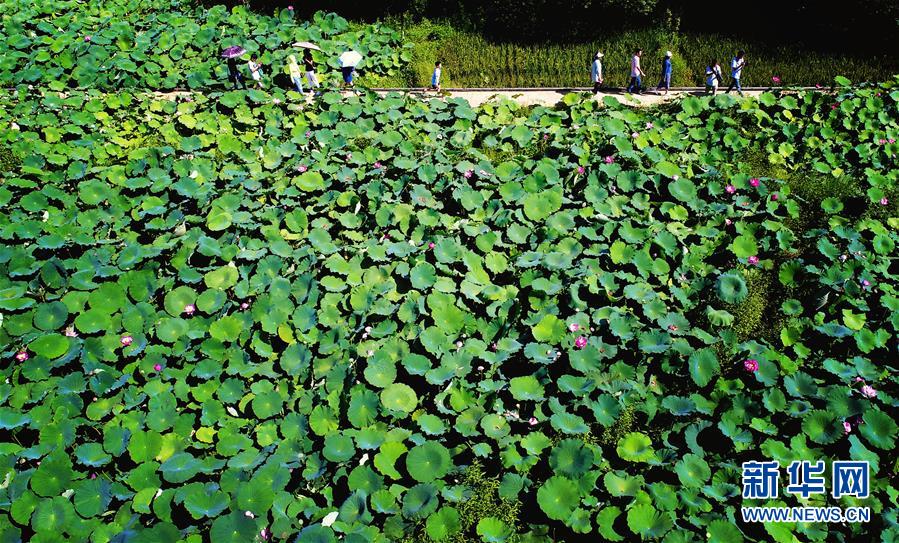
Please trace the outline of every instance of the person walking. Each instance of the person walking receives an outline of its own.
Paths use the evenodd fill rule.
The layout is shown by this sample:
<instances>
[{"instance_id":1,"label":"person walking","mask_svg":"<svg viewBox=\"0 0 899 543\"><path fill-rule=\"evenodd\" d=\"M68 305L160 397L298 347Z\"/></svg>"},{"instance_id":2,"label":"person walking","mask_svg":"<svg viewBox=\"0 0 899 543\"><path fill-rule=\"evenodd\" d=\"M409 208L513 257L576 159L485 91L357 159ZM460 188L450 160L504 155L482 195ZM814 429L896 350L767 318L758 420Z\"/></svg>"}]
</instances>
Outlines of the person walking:
<instances>
[{"instance_id":1,"label":"person walking","mask_svg":"<svg viewBox=\"0 0 899 543\"><path fill-rule=\"evenodd\" d=\"M642 49L638 48L635 51L631 59L630 80L626 90L632 93L636 91L638 94L642 94L642 77L646 75L641 68L640 63L640 58L642 55Z\"/></svg>"},{"instance_id":2,"label":"person walking","mask_svg":"<svg viewBox=\"0 0 899 543\"><path fill-rule=\"evenodd\" d=\"M251 73L252 78L256 82L257 86L261 89L263 88L262 79L262 65L259 63L257 55L253 54L250 59L248 63L248 67Z\"/></svg>"},{"instance_id":3,"label":"person walking","mask_svg":"<svg viewBox=\"0 0 899 543\"><path fill-rule=\"evenodd\" d=\"M344 87L354 87L354 81L353 81L355 70L355 66L344 66L340 68L343 77Z\"/></svg>"},{"instance_id":4,"label":"person walking","mask_svg":"<svg viewBox=\"0 0 899 543\"><path fill-rule=\"evenodd\" d=\"M601 60L604 56L603 53L598 51L595 56L591 68L591 79L593 86L593 93L594 95L598 93L603 83L603 69Z\"/></svg>"},{"instance_id":5,"label":"person walking","mask_svg":"<svg viewBox=\"0 0 899 543\"><path fill-rule=\"evenodd\" d=\"M303 94L304 92L302 84L302 74L296 58L293 54L288 56L288 68L291 79L298 93Z\"/></svg>"},{"instance_id":6,"label":"person walking","mask_svg":"<svg viewBox=\"0 0 899 543\"><path fill-rule=\"evenodd\" d=\"M243 76L240 72L235 57L231 57L226 60L229 78L229 80L233 82L233 89L236 90L239 84L246 91L246 86L243 79Z\"/></svg>"},{"instance_id":7,"label":"person walking","mask_svg":"<svg viewBox=\"0 0 899 543\"><path fill-rule=\"evenodd\" d=\"M714 58L706 69L706 74L707 78L706 83L706 93L708 94L715 95L722 79L721 68L716 59Z\"/></svg>"},{"instance_id":8,"label":"person walking","mask_svg":"<svg viewBox=\"0 0 899 543\"><path fill-rule=\"evenodd\" d=\"M311 50L306 49L304 55L304 64L306 80L311 92L313 92L320 86L315 73L315 65Z\"/></svg>"},{"instance_id":9,"label":"person walking","mask_svg":"<svg viewBox=\"0 0 899 543\"><path fill-rule=\"evenodd\" d=\"M442 72L442 64L439 60L435 62L435 66L434 70L432 74L431 82L431 86L432 90L439 92L441 90L440 83Z\"/></svg>"},{"instance_id":10,"label":"person walking","mask_svg":"<svg viewBox=\"0 0 899 543\"><path fill-rule=\"evenodd\" d=\"M735 87L737 91L742 97L743 95L740 78L741 79L742 70L746 64L745 53L741 49L732 60L731 63L731 75L732 79L730 84L726 91L727 94Z\"/></svg>"},{"instance_id":11,"label":"person walking","mask_svg":"<svg viewBox=\"0 0 899 543\"><path fill-rule=\"evenodd\" d=\"M659 91L664 90L664 95L667 95L670 89L672 70L672 51L666 51L665 56L662 61L662 77L657 89Z\"/></svg>"}]
</instances>

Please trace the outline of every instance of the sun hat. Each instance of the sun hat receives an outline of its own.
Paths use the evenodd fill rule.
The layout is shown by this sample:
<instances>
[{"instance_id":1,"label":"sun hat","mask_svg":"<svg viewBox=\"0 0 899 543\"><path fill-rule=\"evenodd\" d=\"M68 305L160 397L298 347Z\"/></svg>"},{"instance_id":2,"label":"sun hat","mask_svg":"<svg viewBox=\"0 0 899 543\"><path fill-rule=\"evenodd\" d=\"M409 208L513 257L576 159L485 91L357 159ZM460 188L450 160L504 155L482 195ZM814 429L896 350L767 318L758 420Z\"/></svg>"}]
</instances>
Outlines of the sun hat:
<instances>
[{"instance_id":1,"label":"sun hat","mask_svg":"<svg viewBox=\"0 0 899 543\"><path fill-rule=\"evenodd\" d=\"M595 56L596 58L600 58L604 57L604 54L602 52L598 51L597 52Z\"/></svg>"},{"instance_id":2,"label":"sun hat","mask_svg":"<svg viewBox=\"0 0 899 543\"><path fill-rule=\"evenodd\" d=\"M666 51L665 56L668 57L672 57L672 52L670 51Z\"/></svg>"}]
</instances>

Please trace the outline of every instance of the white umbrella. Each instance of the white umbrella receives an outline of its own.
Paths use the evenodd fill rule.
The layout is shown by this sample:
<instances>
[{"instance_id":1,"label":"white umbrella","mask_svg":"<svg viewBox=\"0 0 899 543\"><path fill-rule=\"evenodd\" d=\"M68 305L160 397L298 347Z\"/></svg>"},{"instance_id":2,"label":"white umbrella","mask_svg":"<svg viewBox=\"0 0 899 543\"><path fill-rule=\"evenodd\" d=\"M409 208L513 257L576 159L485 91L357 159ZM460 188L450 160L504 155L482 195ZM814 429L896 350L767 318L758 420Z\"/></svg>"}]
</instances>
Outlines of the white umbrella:
<instances>
[{"instance_id":1,"label":"white umbrella","mask_svg":"<svg viewBox=\"0 0 899 543\"><path fill-rule=\"evenodd\" d=\"M310 42L297 42L293 44L293 47L298 48L310 49L314 50L321 51L320 47Z\"/></svg>"},{"instance_id":2,"label":"white umbrella","mask_svg":"<svg viewBox=\"0 0 899 543\"><path fill-rule=\"evenodd\" d=\"M362 55L356 51L352 50L342 53L339 58L339 62L341 67L355 67L360 63L362 59Z\"/></svg>"}]
</instances>

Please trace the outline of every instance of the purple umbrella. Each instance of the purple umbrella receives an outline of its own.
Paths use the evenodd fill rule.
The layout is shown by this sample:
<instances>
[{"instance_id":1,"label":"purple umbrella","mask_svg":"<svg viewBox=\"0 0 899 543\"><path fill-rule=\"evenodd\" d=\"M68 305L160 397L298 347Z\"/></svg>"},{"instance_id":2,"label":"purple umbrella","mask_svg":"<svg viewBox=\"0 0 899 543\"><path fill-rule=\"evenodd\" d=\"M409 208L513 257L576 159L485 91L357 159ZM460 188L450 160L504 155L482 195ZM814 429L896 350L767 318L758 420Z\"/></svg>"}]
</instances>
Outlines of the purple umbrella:
<instances>
[{"instance_id":1,"label":"purple umbrella","mask_svg":"<svg viewBox=\"0 0 899 543\"><path fill-rule=\"evenodd\" d=\"M234 58L242 55L247 52L243 47L239 46L232 46L225 49L222 53L222 58Z\"/></svg>"}]
</instances>

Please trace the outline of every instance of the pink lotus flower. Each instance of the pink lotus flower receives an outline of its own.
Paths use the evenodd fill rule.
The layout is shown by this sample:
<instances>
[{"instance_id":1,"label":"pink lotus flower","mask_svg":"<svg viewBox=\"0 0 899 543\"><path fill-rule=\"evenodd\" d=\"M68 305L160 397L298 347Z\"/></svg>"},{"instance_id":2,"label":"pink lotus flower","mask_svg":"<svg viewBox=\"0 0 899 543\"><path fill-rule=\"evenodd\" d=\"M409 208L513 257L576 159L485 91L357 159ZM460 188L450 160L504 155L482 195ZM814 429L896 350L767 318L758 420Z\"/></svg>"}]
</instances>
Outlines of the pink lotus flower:
<instances>
[{"instance_id":1,"label":"pink lotus flower","mask_svg":"<svg viewBox=\"0 0 899 543\"><path fill-rule=\"evenodd\" d=\"M188 315L192 315L196 312L196 308L194 304L187 304L184 309L184 313Z\"/></svg>"},{"instance_id":2,"label":"pink lotus flower","mask_svg":"<svg viewBox=\"0 0 899 543\"><path fill-rule=\"evenodd\" d=\"M496 351L498 348L496 341L491 344L491 349L492 351Z\"/></svg>"},{"instance_id":3,"label":"pink lotus flower","mask_svg":"<svg viewBox=\"0 0 899 543\"><path fill-rule=\"evenodd\" d=\"M880 199L880 205L884 206L888 205L889 201L887 197L884 197Z\"/></svg>"},{"instance_id":4,"label":"pink lotus flower","mask_svg":"<svg viewBox=\"0 0 899 543\"><path fill-rule=\"evenodd\" d=\"M549 134L545 134L544 133L543 138L544 141L549 140L550 137Z\"/></svg>"},{"instance_id":5,"label":"pink lotus flower","mask_svg":"<svg viewBox=\"0 0 899 543\"><path fill-rule=\"evenodd\" d=\"M273 101L274 104L277 105L281 103L281 100L277 98L274 98Z\"/></svg>"},{"instance_id":6,"label":"pink lotus flower","mask_svg":"<svg viewBox=\"0 0 899 543\"><path fill-rule=\"evenodd\" d=\"M377 169L381 169L382 167L382 165L379 161L374 163L374 168Z\"/></svg>"},{"instance_id":7,"label":"pink lotus flower","mask_svg":"<svg viewBox=\"0 0 899 543\"><path fill-rule=\"evenodd\" d=\"M772 195L771 193L770 200L773 201L778 201L779 196L778 195L777 193L773 193Z\"/></svg>"},{"instance_id":8,"label":"pink lotus flower","mask_svg":"<svg viewBox=\"0 0 899 543\"><path fill-rule=\"evenodd\" d=\"M639 137L639 133L637 132L633 132L631 135L632 138L635 139Z\"/></svg>"},{"instance_id":9,"label":"pink lotus flower","mask_svg":"<svg viewBox=\"0 0 899 543\"><path fill-rule=\"evenodd\" d=\"M868 280L864 279L861 282L862 286L865 287L869 287L871 284Z\"/></svg>"},{"instance_id":10,"label":"pink lotus flower","mask_svg":"<svg viewBox=\"0 0 899 543\"><path fill-rule=\"evenodd\" d=\"M580 329L580 325L577 323L571 323L569 326L569 330L572 332L576 332Z\"/></svg>"},{"instance_id":11,"label":"pink lotus flower","mask_svg":"<svg viewBox=\"0 0 899 543\"><path fill-rule=\"evenodd\" d=\"M751 265L757 265L759 262L759 258L756 256L750 256L749 258L748 256L747 262Z\"/></svg>"},{"instance_id":12,"label":"pink lotus flower","mask_svg":"<svg viewBox=\"0 0 899 543\"><path fill-rule=\"evenodd\" d=\"M875 398L877 396L877 392L874 388L869 385L864 385L861 389L861 394L865 397L871 399Z\"/></svg>"},{"instance_id":13,"label":"pink lotus flower","mask_svg":"<svg viewBox=\"0 0 899 543\"><path fill-rule=\"evenodd\" d=\"M90 478L91 480L92 478L92 480L97 478L97 474L95 473L91 473Z\"/></svg>"},{"instance_id":14,"label":"pink lotus flower","mask_svg":"<svg viewBox=\"0 0 899 543\"><path fill-rule=\"evenodd\" d=\"M291 5L290 5L286 8L290 11L294 11L294 7Z\"/></svg>"},{"instance_id":15,"label":"pink lotus flower","mask_svg":"<svg viewBox=\"0 0 899 543\"><path fill-rule=\"evenodd\" d=\"M652 122L647 122L645 125L646 129L652 129L653 127L654 126Z\"/></svg>"},{"instance_id":16,"label":"pink lotus flower","mask_svg":"<svg viewBox=\"0 0 899 543\"><path fill-rule=\"evenodd\" d=\"M91 42L92 38L90 35L86 35L85 37L84 35L84 42Z\"/></svg>"},{"instance_id":17,"label":"pink lotus flower","mask_svg":"<svg viewBox=\"0 0 899 543\"><path fill-rule=\"evenodd\" d=\"M477 367L477 371L482 372L485 370L484 366L480 365L478 366Z\"/></svg>"},{"instance_id":18,"label":"pink lotus flower","mask_svg":"<svg viewBox=\"0 0 899 543\"><path fill-rule=\"evenodd\" d=\"M730 184L728 184L725 188L726 192L729 194L735 194L737 190L735 186Z\"/></svg>"},{"instance_id":19,"label":"pink lotus flower","mask_svg":"<svg viewBox=\"0 0 899 543\"><path fill-rule=\"evenodd\" d=\"M473 170L466 170L463 175L466 179L470 179L473 175Z\"/></svg>"},{"instance_id":20,"label":"pink lotus flower","mask_svg":"<svg viewBox=\"0 0 899 543\"><path fill-rule=\"evenodd\" d=\"M836 110L838 106L837 104L832 104L831 107L832 110Z\"/></svg>"},{"instance_id":21,"label":"pink lotus flower","mask_svg":"<svg viewBox=\"0 0 899 543\"><path fill-rule=\"evenodd\" d=\"M250 306L248 302L244 302L240 304L240 308L241 310L245 310L249 308Z\"/></svg>"},{"instance_id":22,"label":"pink lotus flower","mask_svg":"<svg viewBox=\"0 0 899 543\"><path fill-rule=\"evenodd\" d=\"M847 421L842 422L845 434L847 434L851 433L852 428L851 424Z\"/></svg>"},{"instance_id":23,"label":"pink lotus flower","mask_svg":"<svg viewBox=\"0 0 899 543\"><path fill-rule=\"evenodd\" d=\"M610 155L604 158L604 162L607 164L613 164L614 162L614 157Z\"/></svg>"},{"instance_id":24,"label":"pink lotus flower","mask_svg":"<svg viewBox=\"0 0 899 543\"><path fill-rule=\"evenodd\" d=\"M859 376L857 376L854 378L854 382L864 382L864 379Z\"/></svg>"},{"instance_id":25,"label":"pink lotus flower","mask_svg":"<svg viewBox=\"0 0 899 543\"><path fill-rule=\"evenodd\" d=\"M752 187L758 187L760 184L760 180L757 178L751 178L749 182Z\"/></svg>"},{"instance_id":26,"label":"pink lotus flower","mask_svg":"<svg viewBox=\"0 0 899 543\"><path fill-rule=\"evenodd\" d=\"M728 218L725 218L725 225L728 226L732 225L732 220Z\"/></svg>"},{"instance_id":27,"label":"pink lotus flower","mask_svg":"<svg viewBox=\"0 0 899 543\"><path fill-rule=\"evenodd\" d=\"M888 143L893 144L897 141L893 138L889 138L888 141Z\"/></svg>"},{"instance_id":28,"label":"pink lotus flower","mask_svg":"<svg viewBox=\"0 0 899 543\"><path fill-rule=\"evenodd\" d=\"M455 345L457 349L461 349L463 346L463 342L461 341L457 341L455 344Z\"/></svg>"},{"instance_id":29,"label":"pink lotus flower","mask_svg":"<svg viewBox=\"0 0 899 543\"><path fill-rule=\"evenodd\" d=\"M74 328L74 326L68 326L65 330L65 336L68 337L78 337L78 335Z\"/></svg>"},{"instance_id":30,"label":"pink lotus flower","mask_svg":"<svg viewBox=\"0 0 899 543\"><path fill-rule=\"evenodd\" d=\"M312 135L312 132L310 131L306 131L305 133L305 137L308 138Z\"/></svg>"},{"instance_id":31,"label":"pink lotus flower","mask_svg":"<svg viewBox=\"0 0 899 543\"><path fill-rule=\"evenodd\" d=\"M16 353L15 357L17 361L22 362L27 361L30 357L27 351L25 350L21 350Z\"/></svg>"},{"instance_id":32,"label":"pink lotus flower","mask_svg":"<svg viewBox=\"0 0 899 543\"><path fill-rule=\"evenodd\" d=\"M759 367L757 360L753 359L746 359L743 363L744 369L749 372L753 373L758 371Z\"/></svg>"},{"instance_id":33,"label":"pink lotus flower","mask_svg":"<svg viewBox=\"0 0 899 543\"><path fill-rule=\"evenodd\" d=\"M882 145L885 144L887 140L882 138L878 140L878 143Z\"/></svg>"},{"instance_id":34,"label":"pink lotus flower","mask_svg":"<svg viewBox=\"0 0 899 543\"><path fill-rule=\"evenodd\" d=\"M267 528L263 528L260 532L260 537L265 541L266 541L271 537L271 533Z\"/></svg>"},{"instance_id":35,"label":"pink lotus flower","mask_svg":"<svg viewBox=\"0 0 899 543\"><path fill-rule=\"evenodd\" d=\"M153 368L155 372L160 372L162 369L163 368L161 364L157 363L158 364L154 364Z\"/></svg>"},{"instance_id":36,"label":"pink lotus flower","mask_svg":"<svg viewBox=\"0 0 899 543\"><path fill-rule=\"evenodd\" d=\"M774 76L771 78L773 83L778 84L782 83L781 82L781 78L777 76Z\"/></svg>"},{"instance_id":37,"label":"pink lotus flower","mask_svg":"<svg viewBox=\"0 0 899 543\"><path fill-rule=\"evenodd\" d=\"M586 169L582 166L578 166L577 171L578 174L580 175L584 174L585 170Z\"/></svg>"},{"instance_id":38,"label":"pink lotus flower","mask_svg":"<svg viewBox=\"0 0 899 543\"><path fill-rule=\"evenodd\" d=\"M308 170L307 166L300 164L297 169L300 173L304 173Z\"/></svg>"},{"instance_id":39,"label":"pink lotus flower","mask_svg":"<svg viewBox=\"0 0 899 543\"><path fill-rule=\"evenodd\" d=\"M668 330L673 332L678 330L678 326L673 324L669 324L667 328Z\"/></svg>"},{"instance_id":40,"label":"pink lotus flower","mask_svg":"<svg viewBox=\"0 0 899 543\"><path fill-rule=\"evenodd\" d=\"M574 345L577 349L581 349L585 347L586 346L588 341L586 337L584 336L579 336L575 341Z\"/></svg>"},{"instance_id":41,"label":"pink lotus flower","mask_svg":"<svg viewBox=\"0 0 899 543\"><path fill-rule=\"evenodd\" d=\"M816 83L815 86L816 89L821 89L822 87L821 85Z\"/></svg>"},{"instance_id":42,"label":"pink lotus flower","mask_svg":"<svg viewBox=\"0 0 899 543\"><path fill-rule=\"evenodd\" d=\"M536 418L535 417L531 417L528 421L528 422L530 426L534 426L538 424L538 422Z\"/></svg>"},{"instance_id":43,"label":"pink lotus flower","mask_svg":"<svg viewBox=\"0 0 899 543\"><path fill-rule=\"evenodd\" d=\"M120 341L123 346L128 346L132 344L133 342L133 337L129 335L125 335L121 337Z\"/></svg>"},{"instance_id":44,"label":"pink lotus flower","mask_svg":"<svg viewBox=\"0 0 899 543\"><path fill-rule=\"evenodd\" d=\"M347 153L345 157L347 161L351 160L352 158L352 153Z\"/></svg>"},{"instance_id":45,"label":"pink lotus flower","mask_svg":"<svg viewBox=\"0 0 899 543\"><path fill-rule=\"evenodd\" d=\"M434 242L429 242L428 244L428 248L430 249L434 249L436 245Z\"/></svg>"}]
</instances>

